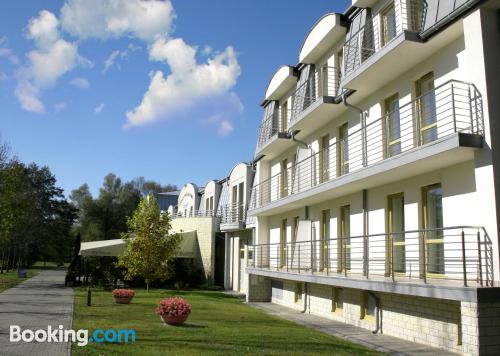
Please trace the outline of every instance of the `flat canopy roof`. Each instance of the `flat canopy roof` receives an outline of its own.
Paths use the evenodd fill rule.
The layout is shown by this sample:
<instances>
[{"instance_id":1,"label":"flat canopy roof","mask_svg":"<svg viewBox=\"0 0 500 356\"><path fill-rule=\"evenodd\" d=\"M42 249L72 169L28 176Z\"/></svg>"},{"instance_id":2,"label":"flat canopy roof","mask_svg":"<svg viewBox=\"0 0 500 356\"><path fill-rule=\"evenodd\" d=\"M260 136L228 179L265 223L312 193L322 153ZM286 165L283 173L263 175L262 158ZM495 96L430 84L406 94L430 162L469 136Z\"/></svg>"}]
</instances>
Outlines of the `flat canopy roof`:
<instances>
[{"instance_id":1,"label":"flat canopy roof","mask_svg":"<svg viewBox=\"0 0 500 356\"><path fill-rule=\"evenodd\" d=\"M121 239L113 239L111 240L104 240L88 242L82 242L79 254L84 257L91 256L121 256L125 250L125 241ZM182 237L176 258L195 258L197 255L197 234L196 229L192 231L184 232L179 233Z\"/></svg>"}]
</instances>

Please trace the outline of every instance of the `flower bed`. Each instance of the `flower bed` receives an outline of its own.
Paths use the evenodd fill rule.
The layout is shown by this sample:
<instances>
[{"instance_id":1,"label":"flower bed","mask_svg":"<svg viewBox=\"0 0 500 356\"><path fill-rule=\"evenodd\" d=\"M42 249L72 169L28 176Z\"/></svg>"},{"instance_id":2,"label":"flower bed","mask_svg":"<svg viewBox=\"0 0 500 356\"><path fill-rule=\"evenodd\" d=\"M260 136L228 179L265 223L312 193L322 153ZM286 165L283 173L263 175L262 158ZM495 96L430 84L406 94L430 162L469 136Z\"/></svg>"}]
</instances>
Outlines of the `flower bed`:
<instances>
[{"instance_id":1,"label":"flower bed","mask_svg":"<svg viewBox=\"0 0 500 356\"><path fill-rule=\"evenodd\" d=\"M156 308L156 314L160 316L163 321L167 324L172 325L179 325L184 323L190 313L191 313L192 307L187 301L181 298L177 297L169 297L171 298L166 298L160 301L159 305Z\"/></svg>"}]
</instances>

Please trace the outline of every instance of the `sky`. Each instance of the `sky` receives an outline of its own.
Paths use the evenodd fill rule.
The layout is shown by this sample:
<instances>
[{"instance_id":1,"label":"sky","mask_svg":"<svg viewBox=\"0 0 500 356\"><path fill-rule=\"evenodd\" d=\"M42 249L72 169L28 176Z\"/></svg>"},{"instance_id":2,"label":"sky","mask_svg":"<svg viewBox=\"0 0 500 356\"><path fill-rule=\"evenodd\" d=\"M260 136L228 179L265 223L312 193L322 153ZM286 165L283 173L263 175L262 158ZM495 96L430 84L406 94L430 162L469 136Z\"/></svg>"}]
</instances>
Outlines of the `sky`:
<instances>
[{"instance_id":1,"label":"sky","mask_svg":"<svg viewBox=\"0 0 500 356\"><path fill-rule=\"evenodd\" d=\"M0 1L0 139L9 144L14 154L22 160L48 166L67 195L85 182L96 195L106 174L114 173L125 181L141 176L165 184L183 185L190 181L202 186L209 180L224 178L237 163L252 160L263 110L260 106L268 83L275 71L283 64L297 65L300 46L313 24L327 12L344 12L351 0L312 0L304 7L291 0L254 0L250 1L218 0L150 0L56 0L36 1Z\"/></svg>"}]
</instances>

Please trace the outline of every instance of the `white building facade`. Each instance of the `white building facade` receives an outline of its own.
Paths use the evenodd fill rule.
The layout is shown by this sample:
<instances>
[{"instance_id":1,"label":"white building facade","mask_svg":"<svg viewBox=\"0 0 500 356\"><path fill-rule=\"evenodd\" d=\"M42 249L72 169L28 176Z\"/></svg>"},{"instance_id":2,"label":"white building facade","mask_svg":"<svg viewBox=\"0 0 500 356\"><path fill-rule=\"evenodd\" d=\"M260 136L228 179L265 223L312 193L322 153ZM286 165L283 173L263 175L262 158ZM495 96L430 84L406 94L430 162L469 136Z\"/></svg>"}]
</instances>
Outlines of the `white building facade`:
<instances>
[{"instance_id":1,"label":"white building facade","mask_svg":"<svg viewBox=\"0 0 500 356\"><path fill-rule=\"evenodd\" d=\"M268 301L450 351L471 355L500 355L499 229L497 208L500 186L494 149L498 135L500 79L500 2L465 0L354 0L343 14L328 14L319 19L305 39L300 51L298 65L280 67L271 80L265 93L263 122L260 127L255 157L255 175L248 201L248 216L252 217L253 243L242 256L246 263L245 291L248 301Z\"/></svg>"}]
</instances>

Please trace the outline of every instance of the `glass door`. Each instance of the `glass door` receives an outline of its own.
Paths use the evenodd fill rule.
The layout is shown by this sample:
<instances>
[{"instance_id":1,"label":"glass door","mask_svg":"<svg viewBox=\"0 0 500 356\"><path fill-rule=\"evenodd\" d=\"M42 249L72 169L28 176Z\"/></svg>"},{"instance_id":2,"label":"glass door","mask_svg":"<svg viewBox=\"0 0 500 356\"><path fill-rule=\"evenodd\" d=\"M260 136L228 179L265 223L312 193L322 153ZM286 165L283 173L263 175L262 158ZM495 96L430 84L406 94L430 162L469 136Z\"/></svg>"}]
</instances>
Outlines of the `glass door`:
<instances>
[{"instance_id":1,"label":"glass door","mask_svg":"<svg viewBox=\"0 0 500 356\"><path fill-rule=\"evenodd\" d=\"M338 132L338 143L337 147L338 153L338 165L339 175L345 174L349 172L349 158L348 135L348 124L346 123L339 127Z\"/></svg>"},{"instance_id":2,"label":"glass door","mask_svg":"<svg viewBox=\"0 0 500 356\"><path fill-rule=\"evenodd\" d=\"M329 178L329 162L330 158L329 149L330 135L326 135L321 138L320 142L319 163L319 179L320 183L328 182Z\"/></svg>"},{"instance_id":3,"label":"glass door","mask_svg":"<svg viewBox=\"0 0 500 356\"><path fill-rule=\"evenodd\" d=\"M238 203L238 186L236 185L235 184L232 188L231 206L230 209L229 214L230 218L229 221L231 222L235 222L236 220L236 214Z\"/></svg>"},{"instance_id":4,"label":"glass door","mask_svg":"<svg viewBox=\"0 0 500 356\"><path fill-rule=\"evenodd\" d=\"M399 273L405 273L406 269L405 256L405 236L404 231L405 227L404 222L404 196L402 192L388 197L388 205L387 224L388 228L387 243L388 248L387 252L388 260L386 265L389 267L387 273L390 275L392 271Z\"/></svg>"},{"instance_id":5,"label":"glass door","mask_svg":"<svg viewBox=\"0 0 500 356\"><path fill-rule=\"evenodd\" d=\"M329 254L328 247L330 236L330 210L323 210L322 213L321 218L320 241L320 247L319 245L320 253L320 271L322 271L326 268L328 268L329 258Z\"/></svg>"},{"instance_id":6,"label":"glass door","mask_svg":"<svg viewBox=\"0 0 500 356\"><path fill-rule=\"evenodd\" d=\"M394 2L391 2L386 8L381 11L381 46L384 46L394 38L396 37L397 33L397 26L396 13L395 9Z\"/></svg>"},{"instance_id":7,"label":"glass door","mask_svg":"<svg viewBox=\"0 0 500 356\"><path fill-rule=\"evenodd\" d=\"M281 108L280 123L280 127L279 131L282 132L286 132L288 128L287 129L288 123L288 100L287 100L282 103Z\"/></svg>"},{"instance_id":8,"label":"glass door","mask_svg":"<svg viewBox=\"0 0 500 356\"><path fill-rule=\"evenodd\" d=\"M399 97L397 93L385 100L385 127L386 149L386 157L391 157L400 153L401 153L401 135L400 124L399 101Z\"/></svg>"},{"instance_id":9,"label":"glass door","mask_svg":"<svg viewBox=\"0 0 500 356\"><path fill-rule=\"evenodd\" d=\"M238 221L243 221L244 215L244 184L243 182L239 184L238 189Z\"/></svg>"},{"instance_id":10,"label":"glass door","mask_svg":"<svg viewBox=\"0 0 500 356\"><path fill-rule=\"evenodd\" d=\"M284 159L281 163L280 188L281 186L280 193L280 198L285 198L288 194L288 168L287 170L288 164L288 160Z\"/></svg>"},{"instance_id":11,"label":"glass door","mask_svg":"<svg viewBox=\"0 0 500 356\"><path fill-rule=\"evenodd\" d=\"M279 263L279 267L282 268L286 266L286 255L287 233L286 228L287 230L287 220L283 219L281 223L280 234L280 246Z\"/></svg>"},{"instance_id":12,"label":"glass door","mask_svg":"<svg viewBox=\"0 0 500 356\"><path fill-rule=\"evenodd\" d=\"M346 271L351 269L351 251L350 228L350 206L346 205L341 207L340 212L340 236L338 246L339 244L339 272Z\"/></svg>"},{"instance_id":13,"label":"glass door","mask_svg":"<svg viewBox=\"0 0 500 356\"><path fill-rule=\"evenodd\" d=\"M417 108L420 144L425 144L434 141L438 138L437 131L436 103L434 89L434 78L433 73L429 73L416 82Z\"/></svg>"},{"instance_id":14,"label":"glass door","mask_svg":"<svg viewBox=\"0 0 500 356\"><path fill-rule=\"evenodd\" d=\"M428 273L437 274L444 274L444 241L442 228L443 227L442 189L441 184L436 184L423 188L423 216L424 230L426 230L423 235L424 241L426 260L425 259L426 270Z\"/></svg>"}]
</instances>

